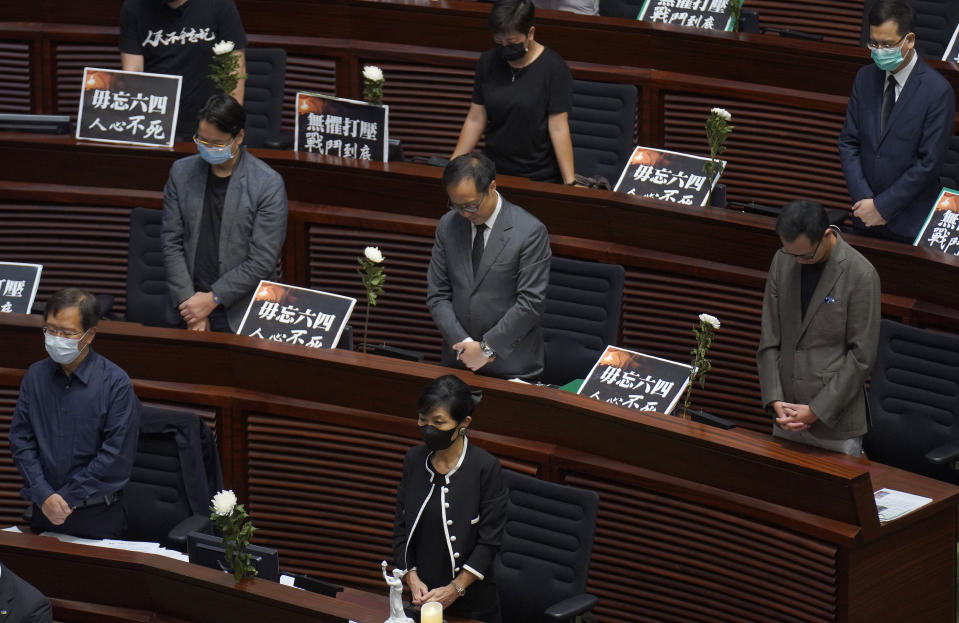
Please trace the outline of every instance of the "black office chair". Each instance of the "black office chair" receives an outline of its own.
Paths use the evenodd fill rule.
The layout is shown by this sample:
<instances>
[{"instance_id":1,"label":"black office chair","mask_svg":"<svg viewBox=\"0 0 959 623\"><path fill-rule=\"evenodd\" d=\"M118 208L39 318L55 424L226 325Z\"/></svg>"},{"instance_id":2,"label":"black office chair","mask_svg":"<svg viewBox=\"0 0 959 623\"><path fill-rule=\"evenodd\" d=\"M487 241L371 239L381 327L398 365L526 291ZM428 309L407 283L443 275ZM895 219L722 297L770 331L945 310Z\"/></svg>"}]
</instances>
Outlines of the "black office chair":
<instances>
[{"instance_id":1,"label":"black office chair","mask_svg":"<svg viewBox=\"0 0 959 623\"><path fill-rule=\"evenodd\" d=\"M214 438L211 430L198 415L191 411L143 404L137 452L130 480L123 491L122 502L126 511L128 524L127 539L155 542L185 552L187 546L186 537L189 532L206 530L209 526L210 501L214 494L223 488L223 478Z\"/></svg>"},{"instance_id":2,"label":"black office chair","mask_svg":"<svg viewBox=\"0 0 959 623\"><path fill-rule=\"evenodd\" d=\"M632 151L637 101L637 90L635 85L573 80L572 87L572 104L569 116L569 122L576 172L589 177L603 176L614 186Z\"/></svg>"},{"instance_id":3,"label":"black office chair","mask_svg":"<svg viewBox=\"0 0 959 623\"><path fill-rule=\"evenodd\" d=\"M959 3L954 0L909 0L916 13L916 49L922 57L937 60L941 59L945 52L959 20ZM860 45L865 45L868 40L870 27L868 16L874 1L867 0L864 7Z\"/></svg>"},{"instance_id":4,"label":"black office chair","mask_svg":"<svg viewBox=\"0 0 959 623\"><path fill-rule=\"evenodd\" d=\"M126 284L126 307L125 320L150 326L165 327L176 327L179 323L174 323L169 319L179 317L170 300L167 285L160 238L162 214L161 210L142 208L135 208L131 211Z\"/></svg>"},{"instance_id":5,"label":"black office chair","mask_svg":"<svg viewBox=\"0 0 959 623\"><path fill-rule=\"evenodd\" d=\"M257 148L290 149L293 144L293 133L285 133L281 130L287 54L283 48L254 48L245 49L247 74L244 96L244 107L247 113L247 119L244 142L247 146Z\"/></svg>"},{"instance_id":6,"label":"black office chair","mask_svg":"<svg viewBox=\"0 0 959 623\"><path fill-rule=\"evenodd\" d=\"M617 343L619 338L624 279L624 270L621 265L605 264L554 256L551 261L550 274L543 314L541 320L545 345L545 368L541 379L543 383L561 385L575 379L584 378L608 345Z\"/></svg>"},{"instance_id":7,"label":"black office chair","mask_svg":"<svg viewBox=\"0 0 959 623\"><path fill-rule=\"evenodd\" d=\"M869 398L871 428L864 441L864 447L869 459L942 480L959 483L954 464L959 458L959 336L940 333L909 326L883 319L876 363L872 373Z\"/></svg>"},{"instance_id":8,"label":"black office chair","mask_svg":"<svg viewBox=\"0 0 959 623\"><path fill-rule=\"evenodd\" d=\"M504 623L532 623L552 621L578 621L597 604L598 598L585 592L595 532L599 498L596 492L544 481L504 469L503 478L509 492L502 548L495 564L495 577L500 594Z\"/></svg>"},{"instance_id":9,"label":"black office chair","mask_svg":"<svg viewBox=\"0 0 959 623\"><path fill-rule=\"evenodd\" d=\"M959 136L954 136L950 138L939 174L940 185L947 188L955 189L959 189Z\"/></svg>"},{"instance_id":10,"label":"black office chair","mask_svg":"<svg viewBox=\"0 0 959 623\"><path fill-rule=\"evenodd\" d=\"M600 0L599 7L599 16L620 17L635 20L646 0Z\"/></svg>"}]
</instances>

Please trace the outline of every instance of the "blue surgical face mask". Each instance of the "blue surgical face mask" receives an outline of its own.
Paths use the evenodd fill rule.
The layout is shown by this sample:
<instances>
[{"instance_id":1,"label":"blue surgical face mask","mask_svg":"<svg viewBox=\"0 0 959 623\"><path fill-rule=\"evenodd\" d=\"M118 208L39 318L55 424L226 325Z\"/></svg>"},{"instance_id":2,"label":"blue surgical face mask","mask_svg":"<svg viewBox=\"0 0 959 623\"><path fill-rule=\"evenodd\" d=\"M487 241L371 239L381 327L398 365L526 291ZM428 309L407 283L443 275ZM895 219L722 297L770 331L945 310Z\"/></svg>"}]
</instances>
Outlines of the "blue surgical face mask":
<instances>
[{"instance_id":1,"label":"blue surgical face mask","mask_svg":"<svg viewBox=\"0 0 959 623\"><path fill-rule=\"evenodd\" d=\"M902 53L902 47L904 43L899 46L887 49L875 49L871 51L871 56L876 65L883 71L891 71L897 68L904 60Z\"/></svg>"},{"instance_id":2,"label":"blue surgical face mask","mask_svg":"<svg viewBox=\"0 0 959 623\"><path fill-rule=\"evenodd\" d=\"M55 336L48 333L44 335L45 347L49 355L56 363L65 365L74 361L81 353L83 349L78 348L80 342L87 333L86 332L78 338L68 338L59 336ZM83 348L88 347L85 344Z\"/></svg>"},{"instance_id":3,"label":"blue surgical face mask","mask_svg":"<svg viewBox=\"0 0 959 623\"><path fill-rule=\"evenodd\" d=\"M198 150L203 160L212 165L216 165L225 163L233 157L232 149L233 141L228 145L213 148L207 147L201 143L197 143Z\"/></svg>"}]
</instances>

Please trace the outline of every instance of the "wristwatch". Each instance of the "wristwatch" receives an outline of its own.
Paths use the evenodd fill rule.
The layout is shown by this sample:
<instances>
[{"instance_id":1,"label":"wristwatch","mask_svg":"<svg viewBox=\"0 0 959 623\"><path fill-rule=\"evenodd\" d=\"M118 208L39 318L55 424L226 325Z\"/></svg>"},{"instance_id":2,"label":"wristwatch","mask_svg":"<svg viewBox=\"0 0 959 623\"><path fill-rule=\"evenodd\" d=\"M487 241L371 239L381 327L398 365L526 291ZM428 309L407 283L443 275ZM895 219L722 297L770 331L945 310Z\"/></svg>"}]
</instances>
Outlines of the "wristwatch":
<instances>
[{"instance_id":1,"label":"wristwatch","mask_svg":"<svg viewBox=\"0 0 959 623\"><path fill-rule=\"evenodd\" d=\"M483 354L487 358L491 359L495 357L495 353L494 351L485 340L480 342L480 347Z\"/></svg>"},{"instance_id":2,"label":"wristwatch","mask_svg":"<svg viewBox=\"0 0 959 623\"><path fill-rule=\"evenodd\" d=\"M466 593L466 589L458 585L455 581L451 581L451 585L457 593L459 597L463 597Z\"/></svg>"}]
</instances>

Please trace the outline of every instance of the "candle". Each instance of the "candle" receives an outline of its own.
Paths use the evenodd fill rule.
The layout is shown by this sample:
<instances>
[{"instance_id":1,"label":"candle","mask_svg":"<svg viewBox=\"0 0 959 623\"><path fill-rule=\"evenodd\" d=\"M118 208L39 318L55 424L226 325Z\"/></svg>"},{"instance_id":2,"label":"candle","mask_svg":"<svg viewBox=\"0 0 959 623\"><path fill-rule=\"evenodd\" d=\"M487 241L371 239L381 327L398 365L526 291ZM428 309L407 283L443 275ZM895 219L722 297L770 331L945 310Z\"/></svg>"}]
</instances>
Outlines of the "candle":
<instances>
[{"instance_id":1,"label":"candle","mask_svg":"<svg viewBox=\"0 0 959 623\"><path fill-rule=\"evenodd\" d=\"M438 602L428 602L422 606L420 619L421 623L442 623L442 605Z\"/></svg>"}]
</instances>

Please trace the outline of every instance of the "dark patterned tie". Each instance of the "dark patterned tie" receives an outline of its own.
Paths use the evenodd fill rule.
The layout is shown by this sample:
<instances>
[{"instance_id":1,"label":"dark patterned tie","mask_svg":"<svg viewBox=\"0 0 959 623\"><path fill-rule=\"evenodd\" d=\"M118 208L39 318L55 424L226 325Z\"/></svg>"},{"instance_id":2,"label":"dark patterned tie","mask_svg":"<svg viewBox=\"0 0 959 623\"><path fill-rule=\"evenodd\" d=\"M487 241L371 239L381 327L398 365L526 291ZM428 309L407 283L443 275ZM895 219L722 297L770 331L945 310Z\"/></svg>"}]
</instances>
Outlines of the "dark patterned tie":
<instances>
[{"instance_id":1,"label":"dark patterned tie","mask_svg":"<svg viewBox=\"0 0 959 623\"><path fill-rule=\"evenodd\" d=\"M888 119L895 103L896 78L891 74L888 78L886 87L883 96L881 116L881 134L884 133Z\"/></svg>"},{"instance_id":2,"label":"dark patterned tie","mask_svg":"<svg viewBox=\"0 0 959 623\"><path fill-rule=\"evenodd\" d=\"M480 224L475 226L476 231L473 239L472 252L472 264L474 276L476 275L479 266L481 262L485 246L484 241L484 233L488 226L484 224Z\"/></svg>"}]
</instances>

